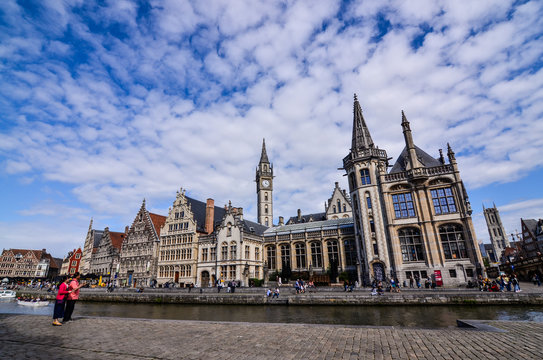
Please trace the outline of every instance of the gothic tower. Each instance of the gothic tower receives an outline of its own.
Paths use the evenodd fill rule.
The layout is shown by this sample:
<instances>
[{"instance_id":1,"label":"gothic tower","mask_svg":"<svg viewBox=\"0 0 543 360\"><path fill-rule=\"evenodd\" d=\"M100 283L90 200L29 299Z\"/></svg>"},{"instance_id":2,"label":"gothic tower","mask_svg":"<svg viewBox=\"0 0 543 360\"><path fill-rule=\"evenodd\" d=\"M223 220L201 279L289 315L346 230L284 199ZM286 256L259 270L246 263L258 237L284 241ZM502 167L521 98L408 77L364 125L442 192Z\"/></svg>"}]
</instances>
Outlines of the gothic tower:
<instances>
[{"instance_id":1,"label":"gothic tower","mask_svg":"<svg viewBox=\"0 0 543 360\"><path fill-rule=\"evenodd\" d=\"M343 168L347 173L354 217L355 231L358 256L358 273L359 283L363 280L368 281L373 278L383 280L387 275L391 268L386 232L386 223L379 185L380 181L380 174L385 174L388 166L386 151L376 148L366 125L358 99L355 94L354 99L352 143L350 154L343 159Z\"/></svg>"},{"instance_id":2,"label":"gothic tower","mask_svg":"<svg viewBox=\"0 0 543 360\"><path fill-rule=\"evenodd\" d=\"M495 205L491 208L486 209L483 204L483 210L489 233L492 246L496 257L496 261L500 262L499 261L501 254L504 249L510 245L509 241L504 229L498 210Z\"/></svg>"},{"instance_id":3,"label":"gothic tower","mask_svg":"<svg viewBox=\"0 0 543 360\"><path fill-rule=\"evenodd\" d=\"M273 203L272 199L273 185L273 167L270 163L266 152L265 139L263 139L261 157L258 165L256 171L257 201L257 213L258 223L269 227L273 225Z\"/></svg>"}]
</instances>

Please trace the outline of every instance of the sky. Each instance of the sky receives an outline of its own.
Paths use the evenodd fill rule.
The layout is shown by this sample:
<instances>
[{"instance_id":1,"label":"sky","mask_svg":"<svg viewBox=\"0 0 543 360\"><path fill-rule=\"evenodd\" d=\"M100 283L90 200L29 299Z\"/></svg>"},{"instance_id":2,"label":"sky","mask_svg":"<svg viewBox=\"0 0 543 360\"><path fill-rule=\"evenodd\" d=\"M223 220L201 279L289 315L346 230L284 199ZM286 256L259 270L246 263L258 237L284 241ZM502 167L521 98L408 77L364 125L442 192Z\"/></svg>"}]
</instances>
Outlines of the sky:
<instances>
[{"instance_id":1,"label":"sky","mask_svg":"<svg viewBox=\"0 0 543 360\"><path fill-rule=\"evenodd\" d=\"M83 244L91 217L95 228L121 231L133 222L144 198L149 211L166 215L180 187L191 197L204 201L211 197L219 207L229 202L244 209L244 218L256 221L256 196L255 171L265 137L268 156L274 167L274 218L295 216L298 208L307 213L324 212L324 202L331 196L336 180L343 189L348 188L341 161L349 152L352 134L353 96L356 92L374 142L395 161L404 145L401 123L402 109L410 123L416 145L435 157L451 143L474 211L472 216L479 242L490 242L481 207L498 206L507 234L520 230L520 218L543 218L543 2L496 0L281 1L235 0L215 1L41 0L29 1L1 0L0 5L0 242L1 248L46 249L58 258Z\"/></svg>"}]
</instances>

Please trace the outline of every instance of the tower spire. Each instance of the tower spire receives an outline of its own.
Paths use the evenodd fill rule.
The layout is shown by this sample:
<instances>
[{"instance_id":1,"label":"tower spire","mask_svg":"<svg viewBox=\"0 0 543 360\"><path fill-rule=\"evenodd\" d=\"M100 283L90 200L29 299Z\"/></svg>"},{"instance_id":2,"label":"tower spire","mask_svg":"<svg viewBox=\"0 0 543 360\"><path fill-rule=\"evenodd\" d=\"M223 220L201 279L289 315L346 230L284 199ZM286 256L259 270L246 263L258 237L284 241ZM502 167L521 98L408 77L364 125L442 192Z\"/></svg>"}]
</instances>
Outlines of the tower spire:
<instances>
[{"instance_id":1,"label":"tower spire","mask_svg":"<svg viewBox=\"0 0 543 360\"><path fill-rule=\"evenodd\" d=\"M410 163L412 169L417 168L422 166L418 159L410 127L410 124L405 115L404 111L402 109L402 123L401 123L403 131L407 152L409 157Z\"/></svg>"},{"instance_id":2,"label":"tower spire","mask_svg":"<svg viewBox=\"0 0 543 360\"><path fill-rule=\"evenodd\" d=\"M268 163L269 165L269 160L267 155L265 143L265 139L263 137L262 149L260 161L260 163Z\"/></svg>"},{"instance_id":3,"label":"tower spire","mask_svg":"<svg viewBox=\"0 0 543 360\"><path fill-rule=\"evenodd\" d=\"M363 116L361 107L356 94L354 94L353 119L352 146L351 151L355 151L363 149L373 148L374 144L366 124Z\"/></svg>"}]
</instances>

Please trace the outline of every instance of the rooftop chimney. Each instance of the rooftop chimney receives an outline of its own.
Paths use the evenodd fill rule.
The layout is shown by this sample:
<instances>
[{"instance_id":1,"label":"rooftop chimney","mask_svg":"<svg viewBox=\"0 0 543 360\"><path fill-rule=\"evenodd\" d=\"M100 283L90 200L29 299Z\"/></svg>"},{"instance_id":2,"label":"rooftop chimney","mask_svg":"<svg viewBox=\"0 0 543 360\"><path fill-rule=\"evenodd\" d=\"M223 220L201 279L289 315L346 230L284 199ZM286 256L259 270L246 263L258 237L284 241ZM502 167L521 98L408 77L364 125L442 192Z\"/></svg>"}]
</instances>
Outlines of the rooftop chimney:
<instances>
[{"instance_id":1,"label":"rooftop chimney","mask_svg":"<svg viewBox=\"0 0 543 360\"><path fill-rule=\"evenodd\" d=\"M279 224L277 225L282 226L284 225L284 218L283 216L279 216Z\"/></svg>"},{"instance_id":2,"label":"rooftop chimney","mask_svg":"<svg viewBox=\"0 0 543 360\"><path fill-rule=\"evenodd\" d=\"M302 216L301 213L301 209L298 209L297 212L298 221L301 221Z\"/></svg>"},{"instance_id":3,"label":"rooftop chimney","mask_svg":"<svg viewBox=\"0 0 543 360\"><path fill-rule=\"evenodd\" d=\"M210 198L208 198L206 202L206 211L205 226L205 230L207 234L211 234L213 232L214 218L214 200Z\"/></svg>"}]
</instances>

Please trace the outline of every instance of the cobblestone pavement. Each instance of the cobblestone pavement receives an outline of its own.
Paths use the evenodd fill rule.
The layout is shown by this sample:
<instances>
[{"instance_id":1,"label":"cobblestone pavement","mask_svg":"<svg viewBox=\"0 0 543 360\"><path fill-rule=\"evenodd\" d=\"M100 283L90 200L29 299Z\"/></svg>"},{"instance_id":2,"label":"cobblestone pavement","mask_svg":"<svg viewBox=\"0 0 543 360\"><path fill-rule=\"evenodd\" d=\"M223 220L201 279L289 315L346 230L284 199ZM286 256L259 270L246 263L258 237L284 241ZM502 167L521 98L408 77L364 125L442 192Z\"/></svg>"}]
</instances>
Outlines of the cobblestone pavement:
<instances>
[{"instance_id":1,"label":"cobblestone pavement","mask_svg":"<svg viewBox=\"0 0 543 360\"><path fill-rule=\"evenodd\" d=\"M127 319L113 318L79 318L61 327L52 327L50 318L45 316L1 314L0 319L0 358L5 359L230 359L418 359L543 359L543 323L529 322L487 321L483 323L506 331L500 332L469 330L459 328L439 329L425 329L382 327L361 327L326 325L243 323Z\"/></svg>"}]
</instances>

